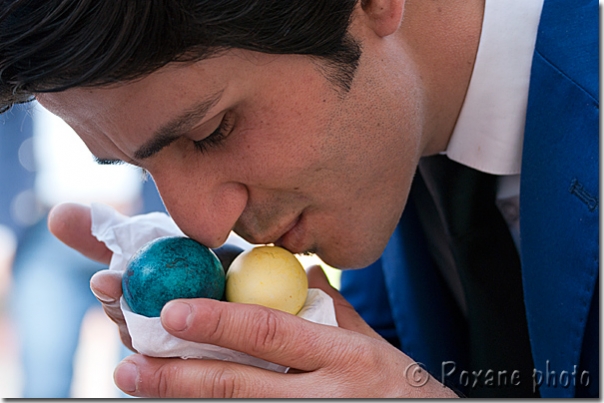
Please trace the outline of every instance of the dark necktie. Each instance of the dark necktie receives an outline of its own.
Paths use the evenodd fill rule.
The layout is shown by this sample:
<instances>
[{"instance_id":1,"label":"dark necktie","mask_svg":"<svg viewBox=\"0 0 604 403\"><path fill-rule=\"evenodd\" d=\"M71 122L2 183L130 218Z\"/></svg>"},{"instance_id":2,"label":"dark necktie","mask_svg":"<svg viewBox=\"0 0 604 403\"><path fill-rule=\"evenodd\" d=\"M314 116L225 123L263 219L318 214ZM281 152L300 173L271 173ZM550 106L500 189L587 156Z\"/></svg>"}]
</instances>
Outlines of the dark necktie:
<instances>
[{"instance_id":1,"label":"dark necktie","mask_svg":"<svg viewBox=\"0 0 604 403\"><path fill-rule=\"evenodd\" d=\"M424 158L420 161L418 173L410 198L416 203L423 229L426 233L433 258L454 292L461 296L460 304L467 315L470 343L470 365L466 390L470 397L539 397L532 393L532 376L533 366L523 296L519 256L507 225L495 204L496 192L496 176L483 173L449 160L446 156L439 155Z\"/></svg>"}]
</instances>

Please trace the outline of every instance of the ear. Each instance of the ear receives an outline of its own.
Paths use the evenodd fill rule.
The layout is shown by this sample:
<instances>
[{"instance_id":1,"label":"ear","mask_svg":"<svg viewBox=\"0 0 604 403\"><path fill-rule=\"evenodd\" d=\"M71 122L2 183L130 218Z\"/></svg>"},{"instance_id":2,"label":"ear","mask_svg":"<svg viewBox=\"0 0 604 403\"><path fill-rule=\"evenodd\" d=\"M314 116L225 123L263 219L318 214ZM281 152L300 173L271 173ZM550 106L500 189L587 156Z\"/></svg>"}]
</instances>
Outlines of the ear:
<instances>
[{"instance_id":1,"label":"ear","mask_svg":"<svg viewBox=\"0 0 604 403\"><path fill-rule=\"evenodd\" d=\"M397 31L401 24L402 20L405 0L361 0L361 6L369 26L378 36L383 37L391 35Z\"/></svg>"}]
</instances>

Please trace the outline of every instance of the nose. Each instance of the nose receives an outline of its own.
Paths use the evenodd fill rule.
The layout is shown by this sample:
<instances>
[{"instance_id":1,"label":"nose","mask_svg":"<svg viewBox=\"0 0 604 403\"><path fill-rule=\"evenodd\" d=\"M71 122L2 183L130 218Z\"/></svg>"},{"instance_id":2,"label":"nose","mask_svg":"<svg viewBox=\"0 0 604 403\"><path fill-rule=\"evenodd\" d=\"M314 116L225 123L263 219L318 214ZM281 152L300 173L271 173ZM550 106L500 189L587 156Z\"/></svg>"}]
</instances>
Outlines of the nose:
<instances>
[{"instance_id":1,"label":"nose","mask_svg":"<svg viewBox=\"0 0 604 403\"><path fill-rule=\"evenodd\" d=\"M186 235L211 248L216 248L222 245L226 240L238 219L244 211L248 198L247 188L242 184L234 182L229 182L215 176L213 177L207 173L195 175L190 172L180 172L173 169L169 169L152 175L167 210L175 222Z\"/></svg>"}]
</instances>

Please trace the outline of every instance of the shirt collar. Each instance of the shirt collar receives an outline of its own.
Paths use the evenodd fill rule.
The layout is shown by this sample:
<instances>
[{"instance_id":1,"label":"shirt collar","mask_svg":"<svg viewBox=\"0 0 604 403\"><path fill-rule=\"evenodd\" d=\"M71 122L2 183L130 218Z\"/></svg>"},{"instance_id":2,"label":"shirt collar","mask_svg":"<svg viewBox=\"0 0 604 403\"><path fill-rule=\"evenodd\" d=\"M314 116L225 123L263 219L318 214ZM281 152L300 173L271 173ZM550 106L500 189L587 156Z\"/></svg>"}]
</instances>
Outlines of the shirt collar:
<instances>
[{"instance_id":1,"label":"shirt collar","mask_svg":"<svg viewBox=\"0 0 604 403\"><path fill-rule=\"evenodd\" d=\"M482 30L474 68L464 103L445 153L450 159L484 172L500 175L508 175L520 173L524 128L532 59L543 0L486 0Z\"/></svg>"}]
</instances>

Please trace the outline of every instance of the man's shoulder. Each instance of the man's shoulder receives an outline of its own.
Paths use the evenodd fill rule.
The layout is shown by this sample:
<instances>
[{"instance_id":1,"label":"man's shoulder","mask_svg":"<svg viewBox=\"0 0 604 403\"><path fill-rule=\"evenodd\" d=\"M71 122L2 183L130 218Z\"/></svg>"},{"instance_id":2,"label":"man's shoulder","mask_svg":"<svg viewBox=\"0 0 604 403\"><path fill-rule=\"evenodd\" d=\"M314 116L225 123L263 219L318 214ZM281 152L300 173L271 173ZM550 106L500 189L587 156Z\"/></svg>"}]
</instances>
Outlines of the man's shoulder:
<instances>
[{"instance_id":1,"label":"man's shoulder","mask_svg":"<svg viewBox=\"0 0 604 403\"><path fill-rule=\"evenodd\" d=\"M570 2L563 0L546 0L543 8L535 50L535 57L540 58L552 68L558 71L561 79L570 80L587 93L599 104L599 0L581 0Z\"/></svg>"}]
</instances>

